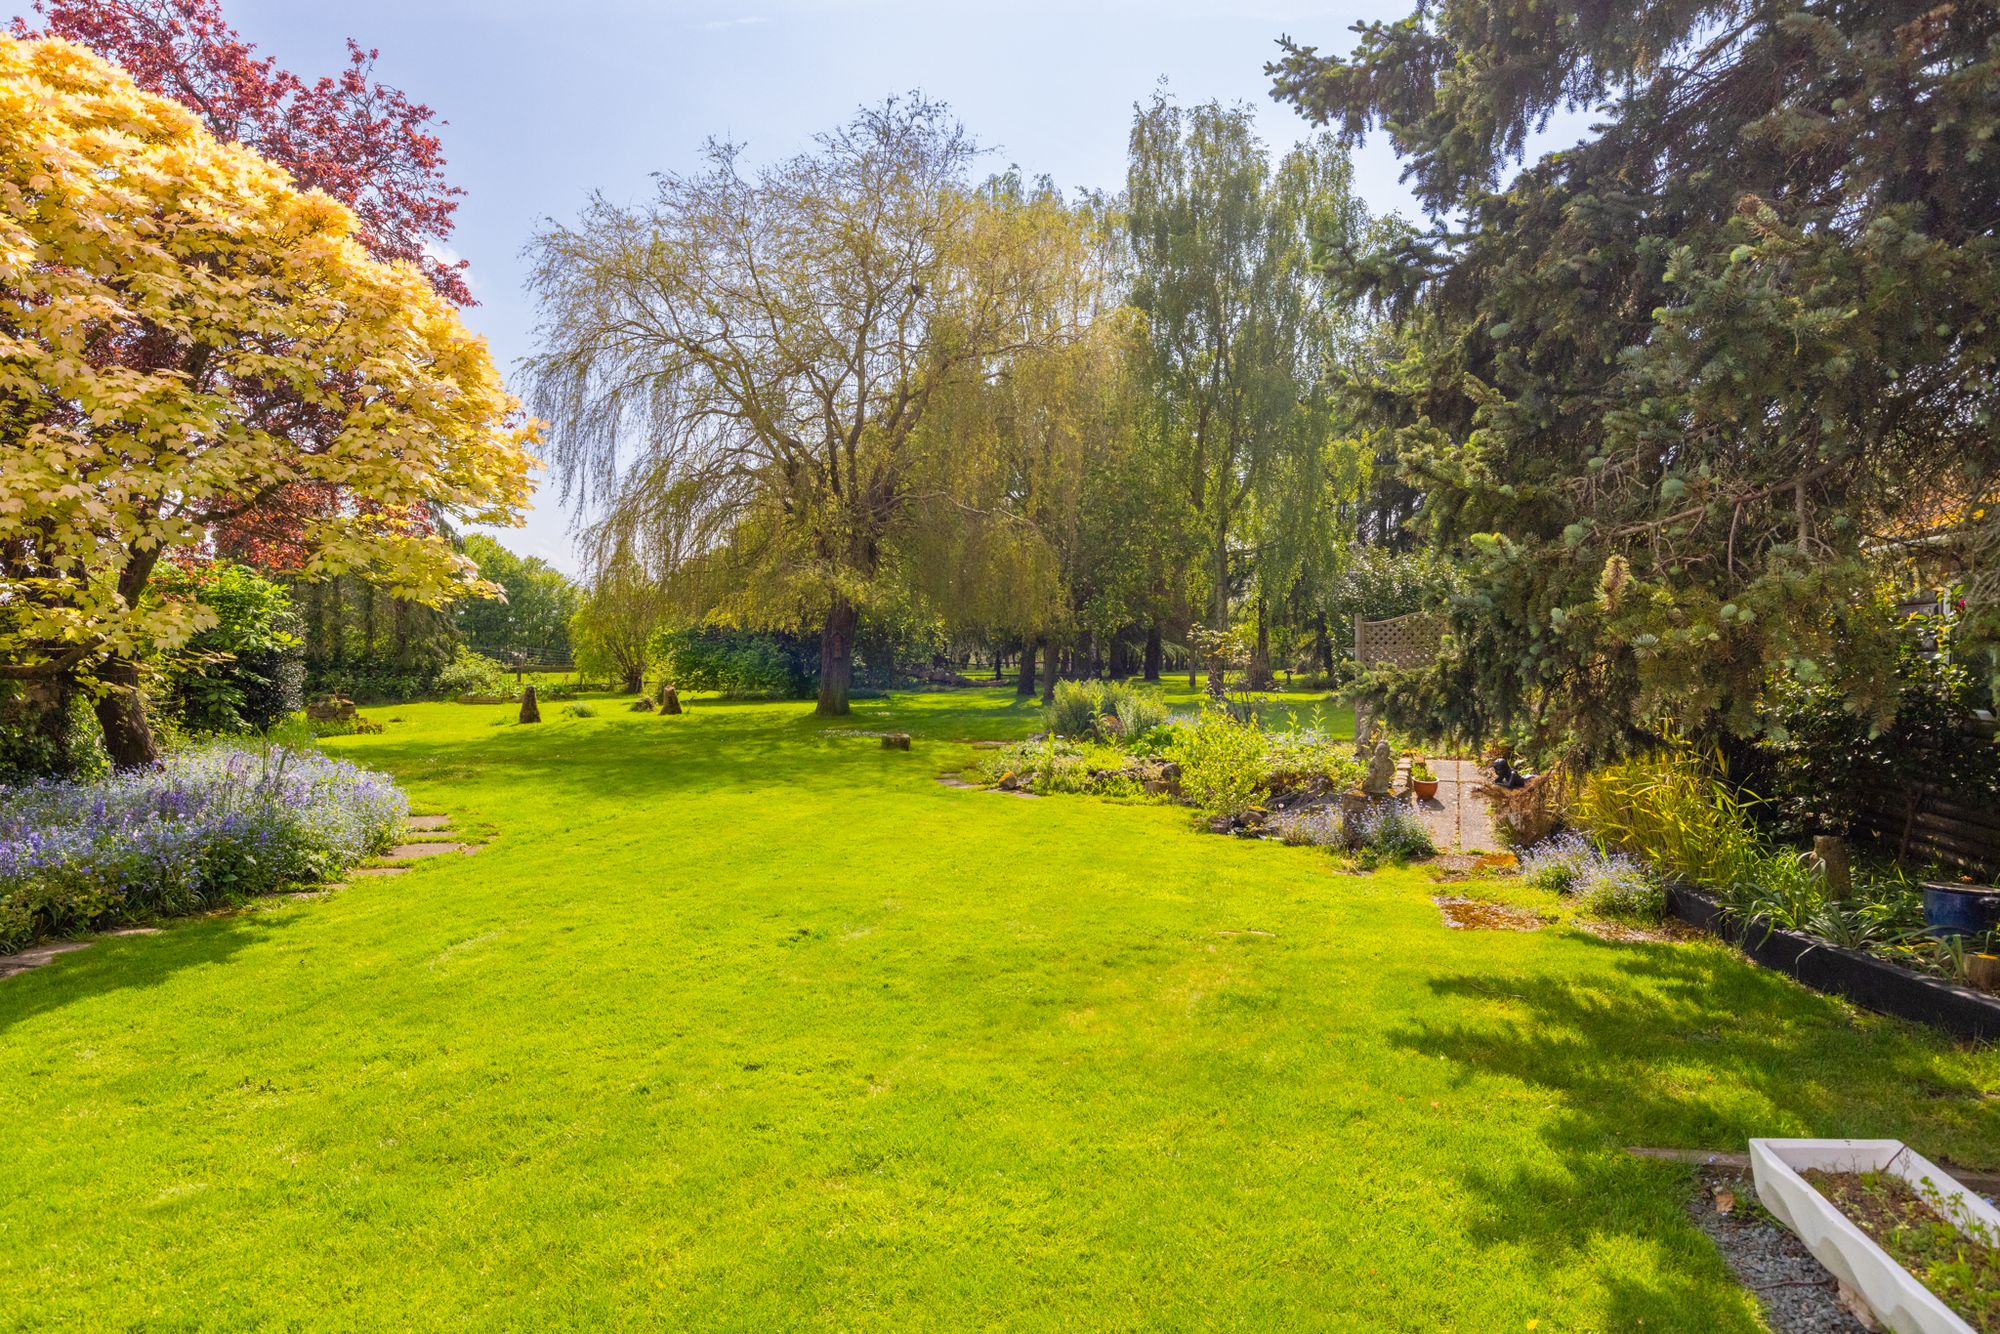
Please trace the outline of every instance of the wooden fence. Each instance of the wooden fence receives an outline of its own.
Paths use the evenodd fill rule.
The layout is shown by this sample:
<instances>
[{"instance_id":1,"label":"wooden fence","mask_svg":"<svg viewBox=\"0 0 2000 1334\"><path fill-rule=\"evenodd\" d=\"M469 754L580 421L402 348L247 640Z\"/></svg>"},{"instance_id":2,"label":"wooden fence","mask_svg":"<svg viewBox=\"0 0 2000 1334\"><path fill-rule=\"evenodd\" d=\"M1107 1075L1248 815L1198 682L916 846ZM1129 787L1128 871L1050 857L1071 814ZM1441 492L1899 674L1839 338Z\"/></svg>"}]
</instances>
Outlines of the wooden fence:
<instances>
[{"instance_id":1,"label":"wooden fence","mask_svg":"<svg viewBox=\"0 0 2000 1334\"><path fill-rule=\"evenodd\" d=\"M1864 818L1872 835L1889 849L1902 849L1912 861L1934 861L1959 870L1986 876L2000 874L2000 793L1946 790L1919 784L1905 792L1882 791ZM1973 718L1965 723L1966 734L1989 745L1994 743L1997 722L1991 718Z\"/></svg>"}]
</instances>

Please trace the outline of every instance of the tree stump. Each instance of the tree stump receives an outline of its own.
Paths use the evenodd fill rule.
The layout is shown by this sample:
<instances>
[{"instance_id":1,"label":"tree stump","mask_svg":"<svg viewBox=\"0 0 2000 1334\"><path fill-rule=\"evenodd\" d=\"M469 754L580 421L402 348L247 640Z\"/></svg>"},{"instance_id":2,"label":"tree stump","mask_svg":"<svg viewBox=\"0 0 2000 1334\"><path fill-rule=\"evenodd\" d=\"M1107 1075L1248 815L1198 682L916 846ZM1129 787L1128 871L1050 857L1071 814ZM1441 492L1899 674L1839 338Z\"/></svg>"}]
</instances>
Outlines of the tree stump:
<instances>
[{"instance_id":1,"label":"tree stump","mask_svg":"<svg viewBox=\"0 0 2000 1334\"><path fill-rule=\"evenodd\" d=\"M1848 852L1840 837L1829 835L1814 835L1812 854L1825 879L1830 897L1836 901L1843 901L1849 898L1852 892L1851 868Z\"/></svg>"},{"instance_id":2,"label":"tree stump","mask_svg":"<svg viewBox=\"0 0 2000 1334\"><path fill-rule=\"evenodd\" d=\"M891 749L907 751L911 748L911 734L900 732L885 734L882 739L882 744L885 749Z\"/></svg>"},{"instance_id":3,"label":"tree stump","mask_svg":"<svg viewBox=\"0 0 2000 1334\"><path fill-rule=\"evenodd\" d=\"M519 715L519 723L539 723L541 719L538 705L535 685L530 684L524 687Z\"/></svg>"},{"instance_id":4,"label":"tree stump","mask_svg":"<svg viewBox=\"0 0 2000 1334\"><path fill-rule=\"evenodd\" d=\"M676 688L671 685L664 685L659 689L658 710L662 715L680 715L683 711Z\"/></svg>"},{"instance_id":5,"label":"tree stump","mask_svg":"<svg viewBox=\"0 0 2000 1334\"><path fill-rule=\"evenodd\" d=\"M630 706L632 711L641 712L652 712L655 708L655 702L650 698L642 695Z\"/></svg>"}]
</instances>

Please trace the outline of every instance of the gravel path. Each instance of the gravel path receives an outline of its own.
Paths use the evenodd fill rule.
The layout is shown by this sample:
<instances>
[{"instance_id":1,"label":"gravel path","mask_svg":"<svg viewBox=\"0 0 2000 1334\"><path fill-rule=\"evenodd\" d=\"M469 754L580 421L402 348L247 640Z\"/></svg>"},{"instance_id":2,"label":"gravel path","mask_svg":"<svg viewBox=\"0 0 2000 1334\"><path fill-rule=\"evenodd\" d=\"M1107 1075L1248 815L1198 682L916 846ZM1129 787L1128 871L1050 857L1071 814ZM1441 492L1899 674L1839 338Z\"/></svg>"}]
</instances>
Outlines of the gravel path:
<instances>
[{"instance_id":1,"label":"gravel path","mask_svg":"<svg viewBox=\"0 0 2000 1334\"><path fill-rule=\"evenodd\" d=\"M1689 1211L1696 1224L1715 1242L1735 1276L1757 1297L1773 1334L1865 1334L1870 1327L1862 1324L1839 1303L1836 1281L1810 1254L1800 1240L1758 1207L1752 1178L1726 1169L1706 1168L1699 1173L1700 1189ZM1734 1195L1733 1206L1726 1215L1718 1210L1718 1191Z\"/></svg>"}]
</instances>

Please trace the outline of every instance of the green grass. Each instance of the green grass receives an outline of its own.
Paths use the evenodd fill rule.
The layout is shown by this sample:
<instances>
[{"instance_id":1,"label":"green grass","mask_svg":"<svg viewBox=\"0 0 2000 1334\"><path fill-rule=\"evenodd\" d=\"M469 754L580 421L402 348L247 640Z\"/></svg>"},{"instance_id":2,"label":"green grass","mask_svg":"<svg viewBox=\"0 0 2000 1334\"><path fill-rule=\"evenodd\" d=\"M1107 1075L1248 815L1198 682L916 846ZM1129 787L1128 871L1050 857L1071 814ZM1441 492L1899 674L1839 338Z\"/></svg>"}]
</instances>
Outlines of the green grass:
<instances>
[{"instance_id":1,"label":"green grass","mask_svg":"<svg viewBox=\"0 0 2000 1334\"><path fill-rule=\"evenodd\" d=\"M1709 945L1616 945L1573 932L1448 933L1420 870L1344 877L1323 852L1197 834L1168 806L950 790L933 779L972 758L964 740L1022 735L1036 715L999 690L871 700L842 727L915 733L911 753L828 732L806 705L693 705L680 719L624 712L519 727L507 706L406 705L370 712L403 720L328 748L399 774L418 803L494 833L487 849L301 901L109 940L0 985L0 1323L20 1328L1439 1329L1753 1330L1753 1306L1681 1211L1688 1174L1621 1153L1624 1144L1737 1147L1748 1134L1891 1135L1972 1164L2000 1162L2000 1060L1813 995Z\"/></svg>"}]
</instances>

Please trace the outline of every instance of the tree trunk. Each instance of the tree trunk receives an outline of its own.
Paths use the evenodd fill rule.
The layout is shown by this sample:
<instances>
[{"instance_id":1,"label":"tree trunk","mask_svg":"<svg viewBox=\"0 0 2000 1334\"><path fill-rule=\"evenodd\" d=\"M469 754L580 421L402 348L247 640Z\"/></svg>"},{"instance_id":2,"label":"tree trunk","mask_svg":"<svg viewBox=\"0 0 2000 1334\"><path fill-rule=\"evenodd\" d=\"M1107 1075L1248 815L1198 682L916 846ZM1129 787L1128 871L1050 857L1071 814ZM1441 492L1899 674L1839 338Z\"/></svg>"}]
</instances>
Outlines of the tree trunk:
<instances>
[{"instance_id":1,"label":"tree trunk","mask_svg":"<svg viewBox=\"0 0 2000 1334\"><path fill-rule=\"evenodd\" d=\"M1321 671L1330 683L1335 669L1333 649L1324 612L1315 616L1315 656Z\"/></svg>"},{"instance_id":2,"label":"tree trunk","mask_svg":"<svg viewBox=\"0 0 2000 1334\"><path fill-rule=\"evenodd\" d=\"M628 664L625 668L623 674L624 693L637 695L644 693L644 663Z\"/></svg>"},{"instance_id":3,"label":"tree trunk","mask_svg":"<svg viewBox=\"0 0 2000 1334\"><path fill-rule=\"evenodd\" d=\"M837 594L829 608L822 636L819 691L816 712L817 716L843 716L849 713L853 644L858 617L855 607Z\"/></svg>"},{"instance_id":4,"label":"tree trunk","mask_svg":"<svg viewBox=\"0 0 2000 1334\"><path fill-rule=\"evenodd\" d=\"M1036 692L1037 643L1033 638L1024 639L1021 650L1017 689L1017 696L1021 698L1032 698Z\"/></svg>"},{"instance_id":5,"label":"tree trunk","mask_svg":"<svg viewBox=\"0 0 2000 1334\"><path fill-rule=\"evenodd\" d=\"M1045 638L1044 644L1047 668L1043 678L1042 699L1045 704L1052 704L1059 673L1058 664L1060 660L1060 655L1055 645Z\"/></svg>"},{"instance_id":6,"label":"tree trunk","mask_svg":"<svg viewBox=\"0 0 2000 1334\"><path fill-rule=\"evenodd\" d=\"M1159 624L1155 622L1149 626L1145 643L1143 663L1143 676L1148 683L1158 683L1161 679L1163 663L1163 651L1162 634Z\"/></svg>"},{"instance_id":7,"label":"tree trunk","mask_svg":"<svg viewBox=\"0 0 2000 1334\"><path fill-rule=\"evenodd\" d=\"M1257 603L1255 643L1248 668L1248 688L1255 690L1269 690L1273 684L1273 675L1270 662L1268 620L1264 599L1260 596Z\"/></svg>"},{"instance_id":8,"label":"tree trunk","mask_svg":"<svg viewBox=\"0 0 2000 1334\"><path fill-rule=\"evenodd\" d=\"M149 767L158 762L160 751L146 715L137 666L130 661L113 658L99 670L99 680L109 688L95 703L95 712L101 726L106 751L115 769L126 770Z\"/></svg>"}]
</instances>

